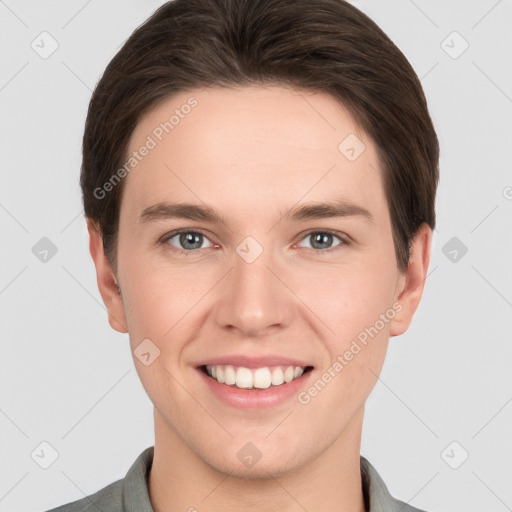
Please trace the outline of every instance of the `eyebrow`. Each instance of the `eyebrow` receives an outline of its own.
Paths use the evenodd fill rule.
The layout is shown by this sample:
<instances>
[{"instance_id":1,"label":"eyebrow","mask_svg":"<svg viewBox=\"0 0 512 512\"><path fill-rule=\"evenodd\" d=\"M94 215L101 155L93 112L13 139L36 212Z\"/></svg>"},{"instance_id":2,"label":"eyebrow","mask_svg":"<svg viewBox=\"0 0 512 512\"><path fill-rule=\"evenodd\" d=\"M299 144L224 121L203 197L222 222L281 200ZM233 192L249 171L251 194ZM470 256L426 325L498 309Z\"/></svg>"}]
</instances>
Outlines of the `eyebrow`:
<instances>
[{"instance_id":1,"label":"eyebrow","mask_svg":"<svg viewBox=\"0 0 512 512\"><path fill-rule=\"evenodd\" d=\"M299 205L286 210L280 210L281 219L295 222L300 221L333 218L352 217L357 216L365 219L372 223L375 223L375 219L371 212L365 208L355 203L345 200L337 200L329 202L313 202ZM226 223L224 217L209 206L189 203L172 203L163 201L155 204L144 209L139 216L139 223L146 223L168 219L183 219L213 223Z\"/></svg>"}]
</instances>

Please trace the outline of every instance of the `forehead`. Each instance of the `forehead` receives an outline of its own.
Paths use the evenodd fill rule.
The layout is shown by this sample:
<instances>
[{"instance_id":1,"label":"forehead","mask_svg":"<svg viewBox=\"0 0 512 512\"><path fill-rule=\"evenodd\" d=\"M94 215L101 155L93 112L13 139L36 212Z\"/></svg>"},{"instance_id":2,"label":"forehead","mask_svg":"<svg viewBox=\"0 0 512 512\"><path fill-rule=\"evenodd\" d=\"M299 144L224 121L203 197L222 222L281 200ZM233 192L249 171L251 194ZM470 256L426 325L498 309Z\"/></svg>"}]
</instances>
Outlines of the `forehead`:
<instances>
[{"instance_id":1,"label":"forehead","mask_svg":"<svg viewBox=\"0 0 512 512\"><path fill-rule=\"evenodd\" d=\"M161 102L142 117L132 135L129 147L129 156L145 147L150 147L126 178L123 203L134 214L150 204L168 199L211 203L222 197L225 206L254 212L255 204L266 210L273 205L280 208L302 200L349 198L372 207L376 216L383 213L378 211L378 205L384 200L380 167L373 142L360 129L345 108L330 95L277 86L198 89L181 92Z\"/></svg>"}]
</instances>

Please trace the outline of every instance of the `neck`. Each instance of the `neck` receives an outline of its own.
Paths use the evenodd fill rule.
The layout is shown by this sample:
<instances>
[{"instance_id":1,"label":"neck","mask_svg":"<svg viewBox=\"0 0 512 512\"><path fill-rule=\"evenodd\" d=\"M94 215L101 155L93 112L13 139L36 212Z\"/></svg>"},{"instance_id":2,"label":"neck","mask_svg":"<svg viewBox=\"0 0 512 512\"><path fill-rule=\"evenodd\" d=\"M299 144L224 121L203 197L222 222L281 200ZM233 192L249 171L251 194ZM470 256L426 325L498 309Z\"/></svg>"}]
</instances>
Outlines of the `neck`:
<instances>
[{"instance_id":1,"label":"neck","mask_svg":"<svg viewBox=\"0 0 512 512\"><path fill-rule=\"evenodd\" d=\"M224 512L247 511L314 512L365 512L360 469L360 445L364 408L362 408L336 441L324 452L294 471L275 477L269 473L267 478L256 479L235 477L217 470L197 456L187 445L165 422L155 409L155 441L153 461L149 477L149 493L154 512L212 512L220 510Z\"/></svg>"}]
</instances>

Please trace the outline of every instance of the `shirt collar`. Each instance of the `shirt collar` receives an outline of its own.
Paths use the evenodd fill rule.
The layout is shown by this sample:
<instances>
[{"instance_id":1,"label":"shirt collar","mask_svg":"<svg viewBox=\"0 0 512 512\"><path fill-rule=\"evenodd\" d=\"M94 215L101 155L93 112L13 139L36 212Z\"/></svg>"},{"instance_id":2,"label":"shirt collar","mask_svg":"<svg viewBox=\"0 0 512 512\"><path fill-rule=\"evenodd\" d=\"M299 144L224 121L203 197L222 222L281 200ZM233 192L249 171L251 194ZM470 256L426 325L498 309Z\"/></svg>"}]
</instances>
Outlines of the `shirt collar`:
<instances>
[{"instance_id":1,"label":"shirt collar","mask_svg":"<svg viewBox=\"0 0 512 512\"><path fill-rule=\"evenodd\" d=\"M123 503L123 512L154 512L149 498L148 483L148 479L153 459L154 445L145 449L138 457L128 471L124 479L122 495Z\"/></svg>"},{"instance_id":2,"label":"shirt collar","mask_svg":"<svg viewBox=\"0 0 512 512\"><path fill-rule=\"evenodd\" d=\"M154 445L147 448L139 455L127 473L123 483L123 512L154 512L149 498L148 479L153 459ZM417 510L392 497L379 474L365 457L360 456L361 472L363 492L367 512L404 512Z\"/></svg>"},{"instance_id":3,"label":"shirt collar","mask_svg":"<svg viewBox=\"0 0 512 512\"><path fill-rule=\"evenodd\" d=\"M383 480L376 470L365 457L360 456L362 482L363 488L363 493L365 496L365 504L367 508L367 512L414 512L418 510L411 507L405 503L394 498L390 493Z\"/></svg>"}]
</instances>

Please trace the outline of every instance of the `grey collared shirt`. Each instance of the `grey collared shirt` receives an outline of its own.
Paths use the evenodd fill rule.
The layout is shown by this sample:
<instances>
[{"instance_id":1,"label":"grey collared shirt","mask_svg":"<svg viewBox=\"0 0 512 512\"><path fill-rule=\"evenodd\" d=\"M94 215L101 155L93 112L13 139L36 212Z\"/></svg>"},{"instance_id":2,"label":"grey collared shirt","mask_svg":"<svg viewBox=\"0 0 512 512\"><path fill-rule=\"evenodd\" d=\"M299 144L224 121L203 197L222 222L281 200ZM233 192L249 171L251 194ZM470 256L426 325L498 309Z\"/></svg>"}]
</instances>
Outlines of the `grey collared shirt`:
<instances>
[{"instance_id":1,"label":"grey collared shirt","mask_svg":"<svg viewBox=\"0 0 512 512\"><path fill-rule=\"evenodd\" d=\"M154 446L145 449L137 458L126 474L125 478L116 481L91 495L46 512L154 512L149 498L148 487L148 477L153 458ZM367 459L360 455L363 491L367 512L424 512L392 497L380 476Z\"/></svg>"}]
</instances>

